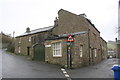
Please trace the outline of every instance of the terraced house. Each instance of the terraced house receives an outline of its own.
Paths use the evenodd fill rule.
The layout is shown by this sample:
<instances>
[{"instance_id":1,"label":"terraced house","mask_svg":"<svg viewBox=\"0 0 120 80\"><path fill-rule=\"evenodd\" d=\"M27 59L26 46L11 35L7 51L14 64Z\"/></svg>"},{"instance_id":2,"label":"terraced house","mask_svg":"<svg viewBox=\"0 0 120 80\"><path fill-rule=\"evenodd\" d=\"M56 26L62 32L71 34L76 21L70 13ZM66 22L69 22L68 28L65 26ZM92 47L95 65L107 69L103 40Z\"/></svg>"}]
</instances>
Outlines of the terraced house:
<instances>
[{"instance_id":1,"label":"terraced house","mask_svg":"<svg viewBox=\"0 0 120 80\"><path fill-rule=\"evenodd\" d=\"M15 46L15 53L20 54L18 55L23 55L27 56L32 59L41 61L45 61L45 56L44 43L44 39L46 39L47 38L49 34L49 29L50 31L53 27L54 26L51 26L47 27L34 30L31 30L30 32L30 28L27 28L25 33L16 37Z\"/></svg>"},{"instance_id":2,"label":"terraced house","mask_svg":"<svg viewBox=\"0 0 120 80\"><path fill-rule=\"evenodd\" d=\"M26 55L30 56L34 59L37 59L35 58L42 60L41 58L44 58L45 62L46 62L54 64L58 64L64 67L73 68L75 68L95 64L106 58L106 52L107 48L105 40L104 40L100 37L100 33L98 29L94 26L89 19L87 19L85 14L83 14L77 15L68 11L62 9L58 11L58 17L54 22L54 26L40 29L37 30L29 31L29 29L27 29L28 31L24 34L20 36L16 37L16 50L14 50L18 53L23 53ZM104 49L104 54L103 52ZM35 31L35 33L33 32ZM36 56L37 54L37 58Z\"/></svg>"}]
</instances>

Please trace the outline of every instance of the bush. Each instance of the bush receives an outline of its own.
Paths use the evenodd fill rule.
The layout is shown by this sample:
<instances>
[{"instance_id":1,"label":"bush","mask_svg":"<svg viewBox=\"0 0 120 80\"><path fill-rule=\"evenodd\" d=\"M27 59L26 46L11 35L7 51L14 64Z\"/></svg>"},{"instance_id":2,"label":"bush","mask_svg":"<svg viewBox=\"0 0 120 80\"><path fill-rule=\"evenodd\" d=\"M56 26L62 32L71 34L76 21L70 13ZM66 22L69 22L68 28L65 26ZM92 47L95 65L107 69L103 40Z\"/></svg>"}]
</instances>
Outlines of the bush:
<instances>
[{"instance_id":1,"label":"bush","mask_svg":"<svg viewBox=\"0 0 120 80\"><path fill-rule=\"evenodd\" d=\"M9 43L7 49L7 51L14 53L15 48L15 44L13 40L12 42Z\"/></svg>"}]
</instances>

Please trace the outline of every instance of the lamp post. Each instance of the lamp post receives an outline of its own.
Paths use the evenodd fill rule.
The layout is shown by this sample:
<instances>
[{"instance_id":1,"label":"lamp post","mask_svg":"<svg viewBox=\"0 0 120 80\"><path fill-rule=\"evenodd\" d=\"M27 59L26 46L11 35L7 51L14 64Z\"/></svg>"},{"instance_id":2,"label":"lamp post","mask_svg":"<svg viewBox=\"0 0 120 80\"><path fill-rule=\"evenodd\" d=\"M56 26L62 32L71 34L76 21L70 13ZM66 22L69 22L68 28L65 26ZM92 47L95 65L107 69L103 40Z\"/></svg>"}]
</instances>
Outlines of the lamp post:
<instances>
[{"instance_id":1,"label":"lamp post","mask_svg":"<svg viewBox=\"0 0 120 80\"><path fill-rule=\"evenodd\" d=\"M72 42L74 42L74 37L71 35L69 35L66 41L67 43L67 68L71 69L72 67L72 51L71 50L72 46Z\"/></svg>"},{"instance_id":2,"label":"lamp post","mask_svg":"<svg viewBox=\"0 0 120 80\"><path fill-rule=\"evenodd\" d=\"M119 0L118 7L118 34L117 47L117 55L120 60L120 2Z\"/></svg>"}]
</instances>

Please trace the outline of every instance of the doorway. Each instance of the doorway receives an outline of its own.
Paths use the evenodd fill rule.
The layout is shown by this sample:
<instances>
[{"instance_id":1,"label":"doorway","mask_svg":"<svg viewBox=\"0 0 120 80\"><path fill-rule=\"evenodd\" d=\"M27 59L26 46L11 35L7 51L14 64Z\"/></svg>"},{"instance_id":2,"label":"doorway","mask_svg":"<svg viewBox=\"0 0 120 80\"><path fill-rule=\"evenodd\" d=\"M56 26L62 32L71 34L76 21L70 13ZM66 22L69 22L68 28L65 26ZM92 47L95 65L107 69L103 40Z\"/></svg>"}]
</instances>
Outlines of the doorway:
<instances>
[{"instance_id":1,"label":"doorway","mask_svg":"<svg viewBox=\"0 0 120 80\"><path fill-rule=\"evenodd\" d=\"M44 63L45 59L45 46L41 44L37 45L34 47L34 60L39 61L43 61Z\"/></svg>"},{"instance_id":2,"label":"doorway","mask_svg":"<svg viewBox=\"0 0 120 80\"><path fill-rule=\"evenodd\" d=\"M30 56L30 47L27 47L27 56Z\"/></svg>"}]
</instances>

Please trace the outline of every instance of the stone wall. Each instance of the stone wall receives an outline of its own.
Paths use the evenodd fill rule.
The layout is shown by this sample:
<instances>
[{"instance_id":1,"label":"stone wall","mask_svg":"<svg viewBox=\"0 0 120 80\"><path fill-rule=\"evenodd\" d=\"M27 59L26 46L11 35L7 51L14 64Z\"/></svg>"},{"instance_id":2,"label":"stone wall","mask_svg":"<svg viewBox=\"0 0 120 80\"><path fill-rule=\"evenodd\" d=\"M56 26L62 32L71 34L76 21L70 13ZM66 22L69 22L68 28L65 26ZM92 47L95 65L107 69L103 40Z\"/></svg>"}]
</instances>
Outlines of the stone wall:
<instances>
[{"instance_id":1,"label":"stone wall","mask_svg":"<svg viewBox=\"0 0 120 80\"><path fill-rule=\"evenodd\" d=\"M49 47L45 48L45 58L46 62L48 62L54 64L58 64L65 67L67 66L67 46L66 37L65 39L51 40L49 40L45 41L45 45L51 45L51 47ZM86 35L88 34L79 34L81 35L76 35L75 37L75 41L73 42L72 43L71 51L72 55L72 68L80 67L85 66L89 64L87 56L87 50L88 48L87 39ZM62 44L62 57L54 57L53 54L53 43L55 43L56 42L61 42ZM80 45L83 45L83 57L80 57L80 51L79 53L80 47Z\"/></svg>"},{"instance_id":2,"label":"stone wall","mask_svg":"<svg viewBox=\"0 0 120 80\"><path fill-rule=\"evenodd\" d=\"M101 44L101 60L107 59L108 54L107 53L107 43L104 39L100 38Z\"/></svg>"},{"instance_id":3,"label":"stone wall","mask_svg":"<svg viewBox=\"0 0 120 80\"><path fill-rule=\"evenodd\" d=\"M62 34L68 34L82 31L86 31L87 30L87 26L85 22L85 20L82 16L78 16L74 14L67 11L61 9L58 13L58 25L53 29L52 33L57 35Z\"/></svg>"},{"instance_id":4,"label":"stone wall","mask_svg":"<svg viewBox=\"0 0 120 80\"><path fill-rule=\"evenodd\" d=\"M32 45L30 40L29 42L29 37L32 37L34 35L27 35L29 36L25 36L16 38L15 43L15 53L20 54L27 56L27 47L30 47L30 56L31 54L31 45ZM20 47L20 51L19 53L19 49Z\"/></svg>"},{"instance_id":5,"label":"stone wall","mask_svg":"<svg viewBox=\"0 0 120 80\"><path fill-rule=\"evenodd\" d=\"M46 47L45 50L45 61L53 64L58 64L62 66L66 66L67 64L67 50L66 39L62 39L58 40L47 40L45 43L45 45L51 45L51 47ZM61 42L62 48L62 56L60 57L54 57L53 54L53 43L55 43L56 42Z\"/></svg>"},{"instance_id":6,"label":"stone wall","mask_svg":"<svg viewBox=\"0 0 120 80\"><path fill-rule=\"evenodd\" d=\"M72 50L72 63L73 65L71 66L75 67L86 66L91 64L95 64L101 61L101 48L100 44L101 46L100 39L100 33L89 20L84 17L80 15L77 15L73 13L69 12L65 10L61 9L58 13L58 16L57 23L55 23L56 27L52 30L52 33L58 35L65 34L69 34L77 32L87 31L87 33L85 34L76 35L75 38L75 42L73 43ZM67 57L65 56L62 57L64 58L55 58L51 56L50 58L51 59L47 61L51 63L52 63L56 64L55 63L59 64L66 65L66 63L61 63L63 62L67 59L63 57ZM83 57L80 57L79 54L80 45L83 45ZM46 48L45 52L48 54L54 53L51 51L49 50L52 48ZM51 39L49 42L49 40L45 43L47 43L51 44ZM67 42L63 42L67 40L62 40L62 42L66 43ZM95 55L95 51L94 51L96 48L96 57ZM63 47L66 51L66 47L64 46ZM50 57L48 56L47 56L46 59ZM65 54L64 52L61 54ZM50 51L50 52L48 52L46 51Z\"/></svg>"},{"instance_id":7,"label":"stone wall","mask_svg":"<svg viewBox=\"0 0 120 80\"><path fill-rule=\"evenodd\" d=\"M17 37L15 41L15 53L24 55L26 56L30 56L32 59L34 56L34 46L37 44L44 44L44 40L48 37L49 33L50 32L43 32L35 34L25 36ZM30 55L28 55L28 49L27 51L28 46L30 50ZM31 39L31 41L29 41L29 36ZM20 53L19 52L19 46L20 48Z\"/></svg>"},{"instance_id":8,"label":"stone wall","mask_svg":"<svg viewBox=\"0 0 120 80\"><path fill-rule=\"evenodd\" d=\"M87 39L87 33L85 34L80 34L75 36L75 40L72 47L73 51L72 49L72 63L73 65L72 66L73 68L85 66L89 65L89 60L88 47L88 41L87 43L88 39L87 41L88 37ZM80 57L80 46L82 46L83 47L82 52L82 57Z\"/></svg>"}]
</instances>

